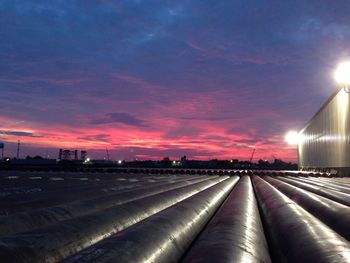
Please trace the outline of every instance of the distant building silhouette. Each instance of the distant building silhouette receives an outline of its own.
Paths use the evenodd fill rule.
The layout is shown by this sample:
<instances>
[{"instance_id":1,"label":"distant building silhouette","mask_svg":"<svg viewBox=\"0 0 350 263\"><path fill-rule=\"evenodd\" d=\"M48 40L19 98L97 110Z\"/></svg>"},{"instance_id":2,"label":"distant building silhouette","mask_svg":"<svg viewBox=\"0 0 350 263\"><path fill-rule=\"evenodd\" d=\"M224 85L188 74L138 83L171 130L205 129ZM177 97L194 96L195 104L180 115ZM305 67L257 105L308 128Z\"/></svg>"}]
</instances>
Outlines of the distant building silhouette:
<instances>
[{"instance_id":1,"label":"distant building silhouette","mask_svg":"<svg viewBox=\"0 0 350 263\"><path fill-rule=\"evenodd\" d=\"M71 151L69 150L63 150L62 155L62 160L71 160Z\"/></svg>"},{"instance_id":2,"label":"distant building silhouette","mask_svg":"<svg viewBox=\"0 0 350 263\"><path fill-rule=\"evenodd\" d=\"M72 151L67 149L59 149L59 158L57 159L62 160L78 160L78 150L76 150ZM81 153L83 157L83 152L85 152L85 157L86 155L86 151L82 151Z\"/></svg>"}]
</instances>

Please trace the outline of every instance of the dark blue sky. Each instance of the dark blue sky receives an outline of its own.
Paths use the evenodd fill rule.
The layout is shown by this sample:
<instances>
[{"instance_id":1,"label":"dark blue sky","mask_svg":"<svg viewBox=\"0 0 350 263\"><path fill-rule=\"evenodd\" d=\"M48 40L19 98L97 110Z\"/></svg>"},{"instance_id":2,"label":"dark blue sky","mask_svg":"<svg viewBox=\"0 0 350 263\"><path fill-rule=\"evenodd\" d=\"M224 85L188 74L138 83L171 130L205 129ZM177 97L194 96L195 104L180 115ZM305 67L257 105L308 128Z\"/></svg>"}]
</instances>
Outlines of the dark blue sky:
<instances>
[{"instance_id":1,"label":"dark blue sky","mask_svg":"<svg viewBox=\"0 0 350 263\"><path fill-rule=\"evenodd\" d=\"M22 143L22 154L49 154L56 158L58 148L87 149L93 157L103 158L107 147L115 159L176 157L185 154L192 158L233 158L248 159L254 146L257 158L296 160L295 148L286 145L282 137L290 129L300 129L334 91L333 71L338 63L350 57L350 1L170 1L133 0L123 1L0 1L0 112L1 122L0 138L7 146L7 155L14 155L14 142L20 139Z\"/></svg>"}]
</instances>

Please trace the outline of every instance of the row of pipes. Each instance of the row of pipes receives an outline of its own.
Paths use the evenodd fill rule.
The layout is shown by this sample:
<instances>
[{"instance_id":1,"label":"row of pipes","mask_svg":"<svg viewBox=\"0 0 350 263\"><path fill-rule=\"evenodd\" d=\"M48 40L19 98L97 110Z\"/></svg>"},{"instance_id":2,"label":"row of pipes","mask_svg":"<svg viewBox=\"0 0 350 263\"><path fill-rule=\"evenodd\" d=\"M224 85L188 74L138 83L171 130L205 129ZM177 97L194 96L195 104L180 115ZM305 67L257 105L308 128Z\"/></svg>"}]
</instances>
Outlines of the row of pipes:
<instances>
[{"instance_id":1,"label":"row of pipes","mask_svg":"<svg viewBox=\"0 0 350 263\"><path fill-rule=\"evenodd\" d=\"M101 168L94 171L97 172L108 171L109 173L126 174L134 174L157 175L232 175L236 175L240 176L247 175L261 175L259 176L268 175L292 176L317 177L332 177L339 175L336 173L321 172L297 171L282 170L278 171L274 170L254 170L247 168L246 170L238 169L202 169L188 168L190 169L182 168L178 168L174 169L168 168L109 168L105 169ZM86 171L92 172L94 169Z\"/></svg>"},{"instance_id":2,"label":"row of pipes","mask_svg":"<svg viewBox=\"0 0 350 263\"><path fill-rule=\"evenodd\" d=\"M155 185L163 183L169 183L181 180L185 180L189 179L189 176L170 176L172 177L156 178L121 178L96 181L82 181L78 184L72 184L71 180L51 182L50 186L42 185L41 179L36 186L31 185L31 187L40 188L40 191L33 194L31 192L27 193L14 193L0 197L0 216L42 208L70 202L76 200L81 200L95 198L106 195L106 193L114 193L130 189L134 189L137 187L141 187ZM28 183L22 180L17 180L15 187L17 188ZM193 176L192 179L199 178L199 176ZM11 188L11 185L6 186Z\"/></svg>"},{"instance_id":3,"label":"row of pipes","mask_svg":"<svg viewBox=\"0 0 350 263\"><path fill-rule=\"evenodd\" d=\"M247 175L269 175L276 176L274 175L287 176L310 177L327 177L325 178L341 176L336 173L323 172L311 171L277 170L255 170L250 168L244 169L210 169L202 168L204 169L191 168L185 169L187 168L129 168L98 168L84 169L80 171L70 172L68 173L75 174L89 174L93 177L94 175L103 173L107 175L115 174L144 175L232 175L236 175L240 176ZM54 171L42 171L44 172L36 171L31 171L31 173L44 174L60 174L65 173L64 171L60 172ZM27 173L24 171L8 171L8 173L12 172L19 173Z\"/></svg>"},{"instance_id":4,"label":"row of pipes","mask_svg":"<svg viewBox=\"0 0 350 263\"><path fill-rule=\"evenodd\" d=\"M126 262L261 262L350 262L350 209L349 205L350 191L350 180L342 178L310 178L246 175L240 177L234 176L181 177L177 180L140 185L114 193L18 213L0 217L0 262Z\"/></svg>"}]
</instances>

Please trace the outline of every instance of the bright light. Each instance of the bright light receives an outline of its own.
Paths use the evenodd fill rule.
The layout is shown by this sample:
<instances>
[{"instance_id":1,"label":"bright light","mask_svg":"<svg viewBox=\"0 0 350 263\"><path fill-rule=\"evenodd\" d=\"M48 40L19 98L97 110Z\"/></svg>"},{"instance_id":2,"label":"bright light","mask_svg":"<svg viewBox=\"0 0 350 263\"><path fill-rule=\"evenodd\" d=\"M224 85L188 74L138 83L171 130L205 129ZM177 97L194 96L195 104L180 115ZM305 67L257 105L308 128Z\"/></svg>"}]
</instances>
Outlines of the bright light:
<instances>
[{"instance_id":1,"label":"bright light","mask_svg":"<svg viewBox=\"0 0 350 263\"><path fill-rule=\"evenodd\" d=\"M347 86L350 85L350 62L344 62L340 64L339 65L334 75L335 79L338 83L338 84Z\"/></svg>"},{"instance_id":2,"label":"bright light","mask_svg":"<svg viewBox=\"0 0 350 263\"><path fill-rule=\"evenodd\" d=\"M122 160L118 160L118 164L122 164Z\"/></svg>"},{"instance_id":3,"label":"bright light","mask_svg":"<svg viewBox=\"0 0 350 263\"><path fill-rule=\"evenodd\" d=\"M90 158L86 158L83 162L83 164L87 164L90 163Z\"/></svg>"},{"instance_id":4,"label":"bright light","mask_svg":"<svg viewBox=\"0 0 350 263\"><path fill-rule=\"evenodd\" d=\"M173 162L174 166L176 163L175 159Z\"/></svg>"},{"instance_id":5,"label":"bright light","mask_svg":"<svg viewBox=\"0 0 350 263\"><path fill-rule=\"evenodd\" d=\"M290 131L286 134L285 139L285 140L288 144L293 145L299 144L298 143L298 141L299 137L298 132L294 131Z\"/></svg>"}]
</instances>

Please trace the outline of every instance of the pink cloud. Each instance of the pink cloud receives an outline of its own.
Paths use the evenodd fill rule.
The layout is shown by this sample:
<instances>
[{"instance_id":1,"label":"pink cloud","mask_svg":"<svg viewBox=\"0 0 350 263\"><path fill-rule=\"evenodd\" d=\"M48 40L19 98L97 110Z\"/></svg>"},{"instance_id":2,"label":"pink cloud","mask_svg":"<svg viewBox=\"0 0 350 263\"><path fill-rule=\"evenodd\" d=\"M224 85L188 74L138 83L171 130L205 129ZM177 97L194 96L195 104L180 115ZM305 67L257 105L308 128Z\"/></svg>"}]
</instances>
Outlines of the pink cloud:
<instances>
[{"instance_id":1,"label":"pink cloud","mask_svg":"<svg viewBox=\"0 0 350 263\"><path fill-rule=\"evenodd\" d=\"M106 149L133 149L133 156L140 158L162 158L159 154L171 152L171 157L189 151L188 157L207 160L211 158L228 159L235 158L248 160L254 147L256 151L254 159L268 159L279 158L296 161L296 151L287 147L279 135L264 132L254 127L256 122L265 123L277 122L281 120L280 114L263 107L251 110L245 106L245 102L238 94L223 90L194 92L190 91L180 92L176 90L164 89L161 85L155 84L138 77L126 74L115 73L113 77L135 85L135 90L144 91L134 100L117 100L113 97L95 97L82 94L80 101L92 105L85 110L96 109L96 112L83 114L73 108L77 105L72 104L72 112L74 116L74 123L63 123L57 120L49 125L45 121L35 120L21 121L27 118L24 113L20 119L10 118L1 118L2 125L0 129L15 132L0 135L3 140L9 142L15 142L19 139L31 147L36 148L44 147L53 148L75 148L102 151ZM138 153L138 149L158 150L157 154ZM20 136L21 132L33 134L33 136ZM152 100L152 105L146 106L148 100ZM104 111L97 110L102 104Z\"/></svg>"}]
</instances>

